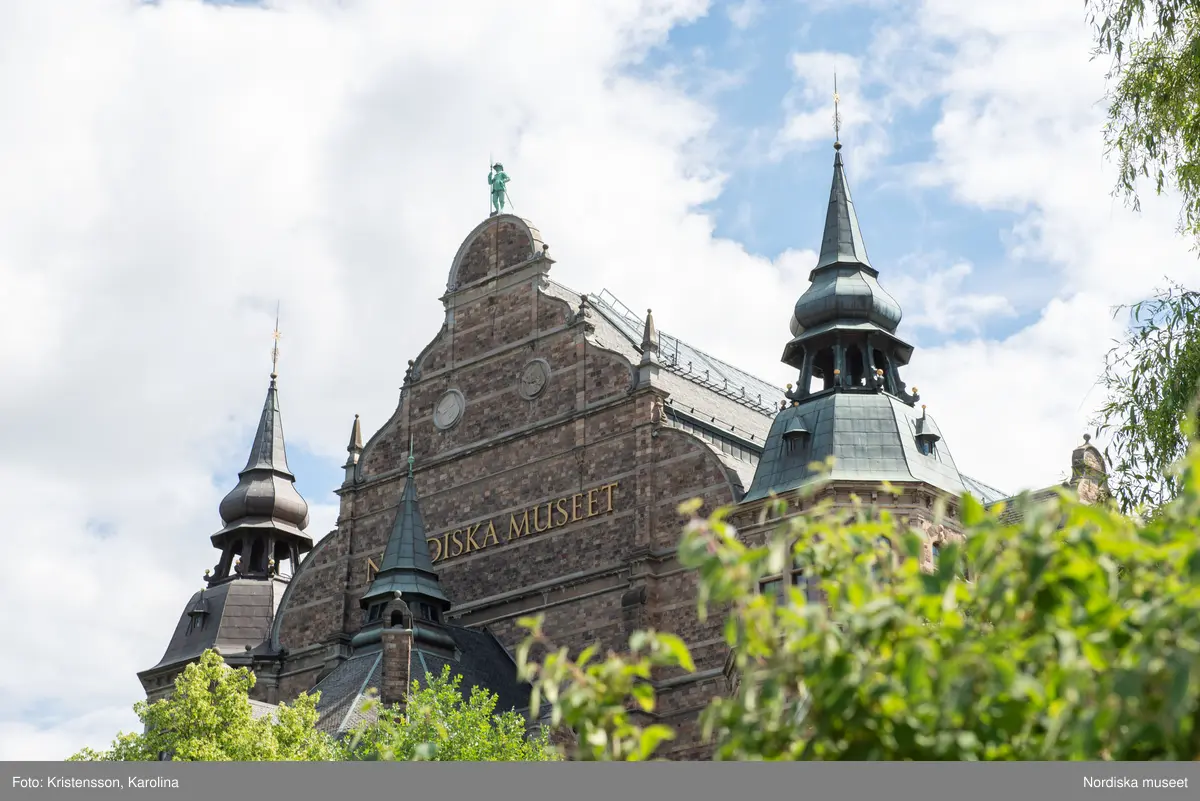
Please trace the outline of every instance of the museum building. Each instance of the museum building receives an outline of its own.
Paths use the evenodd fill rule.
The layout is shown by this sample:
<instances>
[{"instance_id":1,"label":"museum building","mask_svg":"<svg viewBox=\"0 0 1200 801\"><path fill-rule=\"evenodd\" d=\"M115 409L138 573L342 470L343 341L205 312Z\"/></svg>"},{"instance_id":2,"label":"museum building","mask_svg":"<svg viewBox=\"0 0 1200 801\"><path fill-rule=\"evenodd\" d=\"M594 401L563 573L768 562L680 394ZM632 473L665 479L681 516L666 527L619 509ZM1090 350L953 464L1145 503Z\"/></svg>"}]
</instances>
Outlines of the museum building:
<instances>
[{"instance_id":1,"label":"museum building","mask_svg":"<svg viewBox=\"0 0 1200 801\"><path fill-rule=\"evenodd\" d=\"M698 711L731 686L721 620L697 616L695 578L675 560L682 501L701 497L705 511L737 503L734 521L752 537L763 503L817 479L808 465L833 457L833 472L822 493L848 505L853 493L889 508L927 533L926 561L944 539L956 536L955 501L965 491L992 505L1006 495L959 472L940 430L899 375L915 352L897 333L902 313L869 261L837 144L833 178L820 252L808 290L791 306L791 337L782 341L782 360L798 372L795 387L777 388L657 329L652 313L636 314L607 292L582 295L551 280L553 261L539 231L528 220L496 212L469 232L450 265L441 330L410 363L395 412L365 443L357 415L352 426L336 528L314 543L286 456L276 374L272 375L249 459L219 509L222 527L210 538L219 555L200 590L187 603L161 661L138 675L152 701L171 692L175 676L210 647L256 673L255 706L261 713L304 692L319 691L320 728L341 735L364 721L364 700L376 693L385 703L404 702L411 682L449 666L467 688L478 685L497 693L500 707L529 711L529 687L518 681L513 654L524 633L516 622L526 615L544 614L546 634L558 645L624 650L631 632L645 627L676 633L690 645L697 671L656 676L656 719L679 732L663 754L676 759L707 759L696 721ZM1072 453L1070 485L1089 501L1104 494L1104 461L1087 441ZM939 498L949 506L947 519L934 520ZM876 493L885 480L900 494Z\"/></svg>"}]
</instances>

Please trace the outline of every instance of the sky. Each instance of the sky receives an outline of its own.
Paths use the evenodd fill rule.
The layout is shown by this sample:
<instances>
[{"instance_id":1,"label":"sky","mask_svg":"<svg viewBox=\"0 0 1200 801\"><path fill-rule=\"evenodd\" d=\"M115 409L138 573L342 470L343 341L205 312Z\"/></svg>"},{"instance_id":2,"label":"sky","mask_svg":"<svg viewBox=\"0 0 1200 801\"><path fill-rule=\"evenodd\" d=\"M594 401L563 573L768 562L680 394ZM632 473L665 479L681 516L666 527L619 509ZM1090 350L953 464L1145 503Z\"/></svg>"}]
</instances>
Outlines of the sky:
<instances>
[{"instance_id":1,"label":"sky","mask_svg":"<svg viewBox=\"0 0 1200 801\"><path fill-rule=\"evenodd\" d=\"M816 260L831 176L835 70L847 172L871 260L906 314L899 332L917 347L903 378L918 388L962 471L1008 492L1060 482L1101 393L1095 384L1111 340L1122 331L1112 307L1142 299L1169 279L1200 284L1197 256L1176 233L1177 200L1148 197L1137 214L1111 192L1116 176L1103 147L1105 63L1090 59L1090 33L1079 0L962 3L958 0L619 0L426 3L407 0L280 0L267 4L189 0L6 0L0 3L0 533L6 561L0 603L0 759L59 759L138 727L131 705L143 695L135 673L158 662L185 603L217 556L207 539L220 525L217 507L243 465L267 386L276 306L281 306L280 391L290 464L311 507L314 540L330 530L353 415L369 437L394 411L406 365L439 330L449 263L462 240L487 213L486 159L505 162L515 212L537 224L557 261L551 277L577 290L610 291L631 308L653 307L660 328L781 386L796 377L779 362L792 309Z\"/></svg>"}]
</instances>

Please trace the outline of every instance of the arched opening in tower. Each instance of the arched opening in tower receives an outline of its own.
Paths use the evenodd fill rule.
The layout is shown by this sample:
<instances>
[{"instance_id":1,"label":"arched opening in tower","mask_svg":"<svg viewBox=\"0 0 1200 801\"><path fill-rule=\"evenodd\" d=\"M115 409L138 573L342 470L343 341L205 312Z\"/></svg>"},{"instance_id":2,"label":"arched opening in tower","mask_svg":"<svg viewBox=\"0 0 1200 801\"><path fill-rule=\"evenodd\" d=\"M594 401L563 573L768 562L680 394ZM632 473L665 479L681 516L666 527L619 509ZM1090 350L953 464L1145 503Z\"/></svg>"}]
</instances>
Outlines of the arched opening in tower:
<instances>
[{"instance_id":1,"label":"arched opening in tower","mask_svg":"<svg viewBox=\"0 0 1200 801\"><path fill-rule=\"evenodd\" d=\"M820 385L814 386L814 391L828 389L834 386L834 356L832 348L823 348L815 354L813 362L813 374L814 382L819 381Z\"/></svg>"},{"instance_id":2,"label":"arched opening in tower","mask_svg":"<svg viewBox=\"0 0 1200 801\"><path fill-rule=\"evenodd\" d=\"M891 382L889 364L887 359L882 351L878 349L873 349L873 361L876 369L882 369L884 372L884 389L894 394L894 388Z\"/></svg>"},{"instance_id":3,"label":"arched opening in tower","mask_svg":"<svg viewBox=\"0 0 1200 801\"><path fill-rule=\"evenodd\" d=\"M857 387L863 385L863 380L865 376L865 360L862 348L858 345L851 345L847 350L846 358L848 378L847 385Z\"/></svg>"},{"instance_id":4,"label":"arched opening in tower","mask_svg":"<svg viewBox=\"0 0 1200 801\"><path fill-rule=\"evenodd\" d=\"M257 573L261 573L265 572L265 547L262 539L255 539L250 551L250 557L246 566L248 572Z\"/></svg>"}]
</instances>

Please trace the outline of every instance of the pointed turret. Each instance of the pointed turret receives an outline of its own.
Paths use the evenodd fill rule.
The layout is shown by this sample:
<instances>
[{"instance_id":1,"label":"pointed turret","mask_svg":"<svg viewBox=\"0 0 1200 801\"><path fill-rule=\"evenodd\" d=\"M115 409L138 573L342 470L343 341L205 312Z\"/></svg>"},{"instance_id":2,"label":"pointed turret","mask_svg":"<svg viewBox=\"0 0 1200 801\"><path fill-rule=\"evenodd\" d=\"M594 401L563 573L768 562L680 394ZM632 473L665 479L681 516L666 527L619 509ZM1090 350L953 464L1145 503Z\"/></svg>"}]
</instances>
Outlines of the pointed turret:
<instances>
[{"instance_id":1,"label":"pointed turret","mask_svg":"<svg viewBox=\"0 0 1200 801\"><path fill-rule=\"evenodd\" d=\"M642 343L641 342L642 362L644 364L652 360L657 362L657 355L659 348L658 335L653 316L652 310L648 309L644 327Z\"/></svg>"},{"instance_id":2,"label":"pointed turret","mask_svg":"<svg viewBox=\"0 0 1200 801\"><path fill-rule=\"evenodd\" d=\"M423 602L439 613L449 608L450 603L441 590L437 574L433 567L426 539L424 523L417 498L413 466L414 462L410 445L409 470L403 494L379 570L361 601L363 608L369 610L378 603L380 608L399 593L413 612L418 612L417 603Z\"/></svg>"},{"instance_id":3,"label":"pointed turret","mask_svg":"<svg viewBox=\"0 0 1200 801\"><path fill-rule=\"evenodd\" d=\"M845 173L840 144L835 144L834 171L820 257L810 276L811 285L795 304L791 325L792 339L785 348L782 360L801 372L792 400L809 396L815 380L821 390L844 386L872 388L888 392L911 403L916 399L905 392L896 369L907 364L912 352L911 346L894 336L902 315L899 304L878 284L878 271L871 266Z\"/></svg>"},{"instance_id":4,"label":"pointed turret","mask_svg":"<svg viewBox=\"0 0 1200 801\"><path fill-rule=\"evenodd\" d=\"M641 346L641 357L638 367L638 383L643 386L648 385L658 373L660 364L658 356L659 346L659 339L652 311L648 309L645 321Z\"/></svg>"},{"instance_id":5,"label":"pointed turret","mask_svg":"<svg viewBox=\"0 0 1200 801\"><path fill-rule=\"evenodd\" d=\"M309 521L308 505L295 487L295 476L291 473L287 462L276 375L273 371L247 464L239 474L239 482L220 503L219 511L225 526L211 537L214 546L222 551L221 559L209 581L215 583L237 576L266 578L274 575L280 562L289 560L294 573L300 556L312 549L312 538L304 531Z\"/></svg>"},{"instance_id":6,"label":"pointed turret","mask_svg":"<svg viewBox=\"0 0 1200 801\"><path fill-rule=\"evenodd\" d=\"M348 453L348 457L347 461L344 465L346 483L352 483L354 479L354 473L360 458L363 451L363 442L359 415L355 414L349 442L347 449Z\"/></svg>"},{"instance_id":7,"label":"pointed turret","mask_svg":"<svg viewBox=\"0 0 1200 801\"><path fill-rule=\"evenodd\" d=\"M210 539L222 554L215 570L205 572L206 586L192 596L158 665L138 674L149 699L153 701L169 693L174 676L209 649L217 649L228 664L249 666L280 658L280 651L271 645L271 628L283 595L299 564L300 555L312 550L312 540L305 532L309 519L308 505L296 489L287 461L277 383L278 347L275 348L269 386L247 462L239 475L237 486L222 499L219 509L224 526ZM286 559L291 570L281 574L280 566ZM267 696L276 690L267 688Z\"/></svg>"},{"instance_id":8,"label":"pointed turret","mask_svg":"<svg viewBox=\"0 0 1200 801\"><path fill-rule=\"evenodd\" d=\"M818 268L839 264L857 264L870 267L865 245L845 175L840 143L835 143L834 173L818 264Z\"/></svg>"},{"instance_id":9,"label":"pointed turret","mask_svg":"<svg viewBox=\"0 0 1200 801\"><path fill-rule=\"evenodd\" d=\"M920 482L956 495L964 491L962 479L932 417L914 407L919 398L915 388L909 393L898 371L908 363L914 349L895 335L902 316L898 303L878 284L878 271L870 264L845 172L840 144L835 143L833 178L819 259L810 276L811 285L796 302L791 323L792 338L785 347L782 360L799 370L798 382L785 393L788 399L777 414L744 501L753 501L797 488L821 476L810 465L833 459L829 480Z\"/></svg>"}]
</instances>

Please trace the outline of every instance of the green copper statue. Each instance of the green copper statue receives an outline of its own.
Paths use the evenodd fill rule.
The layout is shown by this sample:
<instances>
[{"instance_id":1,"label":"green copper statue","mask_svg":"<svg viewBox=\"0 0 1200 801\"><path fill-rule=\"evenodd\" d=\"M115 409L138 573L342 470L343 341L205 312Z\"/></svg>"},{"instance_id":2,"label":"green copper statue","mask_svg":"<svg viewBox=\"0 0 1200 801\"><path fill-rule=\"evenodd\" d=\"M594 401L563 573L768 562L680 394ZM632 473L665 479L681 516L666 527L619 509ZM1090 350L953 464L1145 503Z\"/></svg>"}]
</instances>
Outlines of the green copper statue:
<instances>
[{"instance_id":1,"label":"green copper statue","mask_svg":"<svg viewBox=\"0 0 1200 801\"><path fill-rule=\"evenodd\" d=\"M498 214L505 208L506 186L510 179L504 171L502 163L496 162L489 171L488 182L491 188L491 194L492 214Z\"/></svg>"}]
</instances>

